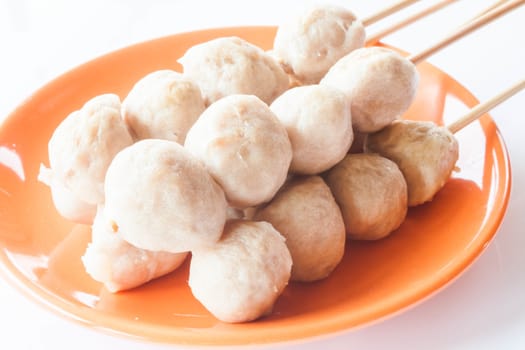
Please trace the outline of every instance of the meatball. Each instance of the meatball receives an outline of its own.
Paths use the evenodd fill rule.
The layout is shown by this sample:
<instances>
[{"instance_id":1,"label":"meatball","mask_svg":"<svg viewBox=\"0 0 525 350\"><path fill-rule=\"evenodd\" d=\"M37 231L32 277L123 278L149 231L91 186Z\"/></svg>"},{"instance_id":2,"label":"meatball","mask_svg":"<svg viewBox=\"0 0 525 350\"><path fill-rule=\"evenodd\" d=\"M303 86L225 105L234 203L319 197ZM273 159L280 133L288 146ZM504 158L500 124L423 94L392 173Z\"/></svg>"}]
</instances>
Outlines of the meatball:
<instances>
[{"instance_id":1,"label":"meatball","mask_svg":"<svg viewBox=\"0 0 525 350\"><path fill-rule=\"evenodd\" d=\"M368 135L365 144L365 151L378 153L390 159L396 163L405 177L408 187L408 206L415 206L431 200L434 196L444 185L451 175L459 156L458 143L454 136L446 127L442 127L430 122L398 120L382 130Z\"/></svg>"},{"instance_id":2,"label":"meatball","mask_svg":"<svg viewBox=\"0 0 525 350\"><path fill-rule=\"evenodd\" d=\"M254 95L230 95L209 106L189 131L186 138L185 147L191 154L205 163L208 169L217 182L221 185L231 206L238 208L244 208L257 205L270 200L285 181L292 157L292 148L286 131L284 127L266 104Z\"/></svg>"},{"instance_id":3,"label":"meatball","mask_svg":"<svg viewBox=\"0 0 525 350\"><path fill-rule=\"evenodd\" d=\"M290 89L280 96L270 105L270 109L274 112L286 129L292 145L293 154L290 171L301 174L317 174L328 169L344 158L352 143L353 133L350 109L344 94L335 88L321 85L309 85Z\"/></svg>"},{"instance_id":4,"label":"meatball","mask_svg":"<svg viewBox=\"0 0 525 350\"><path fill-rule=\"evenodd\" d=\"M327 173L325 179L341 209L348 238L359 240L375 240L385 237L401 225L407 214L407 185L401 172L395 163L388 159L375 154L359 153L361 154L349 154L338 164Z\"/></svg>"},{"instance_id":5,"label":"meatball","mask_svg":"<svg viewBox=\"0 0 525 350\"><path fill-rule=\"evenodd\" d=\"M83 223L90 223L93 218L85 215L86 211L94 214L96 205L104 202L104 180L107 169L113 158L119 151L133 143L131 135L121 117L120 110L121 106L119 97L113 94L106 94L95 97L87 102L80 110L72 112L58 126L53 133L48 145L50 168L42 167L39 179L52 187L54 204L62 209L58 211L65 214L67 218L74 220L81 218ZM70 209L64 208L65 204L73 205Z\"/></svg>"},{"instance_id":6,"label":"meatball","mask_svg":"<svg viewBox=\"0 0 525 350\"><path fill-rule=\"evenodd\" d=\"M38 176L38 180L50 187L52 199L57 212L63 217L69 220L77 223L91 225L96 214L97 208L97 204L90 204L81 200L76 196L66 186L55 179L51 170L42 165L41 164Z\"/></svg>"},{"instance_id":7,"label":"meatball","mask_svg":"<svg viewBox=\"0 0 525 350\"><path fill-rule=\"evenodd\" d=\"M174 71L168 70L161 70L150 73L138 81L131 90L122 103L122 114L125 121L136 140L151 138L165 139L183 144L187 132L206 107L198 85L191 80Z\"/></svg>"},{"instance_id":8,"label":"meatball","mask_svg":"<svg viewBox=\"0 0 525 350\"><path fill-rule=\"evenodd\" d=\"M328 85L340 89L345 93L351 104L352 120L357 131L365 133L374 132L386 126L399 117L409 108L415 96L419 79L418 73L414 64L393 50L380 47L368 47L358 49L343 57L332 67L321 81L322 85Z\"/></svg>"},{"instance_id":9,"label":"meatball","mask_svg":"<svg viewBox=\"0 0 525 350\"><path fill-rule=\"evenodd\" d=\"M345 244L345 228L341 212L330 190L321 177L317 176L309 176L305 177L297 177L286 184L268 204L258 209L254 217L255 221L266 221L270 223L284 236L293 261L291 276L291 280L307 282L323 279L329 275L339 263L343 257Z\"/></svg>"},{"instance_id":10,"label":"meatball","mask_svg":"<svg viewBox=\"0 0 525 350\"><path fill-rule=\"evenodd\" d=\"M219 320L232 323L251 321L270 313L276 300L285 288L289 280L292 263L292 259L283 238L269 223L240 220L232 220L227 223L221 240L214 246L193 251L190 265L189 280L189 285L194 296Z\"/></svg>"},{"instance_id":11,"label":"meatball","mask_svg":"<svg viewBox=\"0 0 525 350\"><path fill-rule=\"evenodd\" d=\"M109 167L105 183L106 198L105 205L105 214L119 229L124 240L139 248L154 251L165 251L175 253L188 251L201 246L214 244L220 237L226 218L227 205L223 191L208 173L204 165L192 156L178 143L165 140L149 139L140 141L118 153Z\"/></svg>"},{"instance_id":12,"label":"meatball","mask_svg":"<svg viewBox=\"0 0 525 350\"><path fill-rule=\"evenodd\" d=\"M289 21L279 26L274 41L273 50L274 54L287 70L300 81L304 84L317 84L326 73L340 58L354 50L363 47L365 40L365 30L362 24L352 12L342 7L331 5L316 5L303 11Z\"/></svg>"},{"instance_id":13,"label":"meatball","mask_svg":"<svg viewBox=\"0 0 525 350\"><path fill-rule=\"evenodd\" d=\"M105 217L103 206L100 206L92 226L92 241L88 246L82 260L87 273L94 279L102 283L109 291L114 293L123 290L134 288L177 269L185 260L187 253L154 252L134 247L123 239L119 230L112 222Z\"/></svg>"},{"instance_id":14,"label":"meatball","mask_svg":"<svg viewBox=\"0 0 525 350\"><path fill-rule=\"evenodd\" d=\"M289 80L286 73L271 55L267 53L260 48L238 37L225 37L216 39L191 47L179 61L183 66L184 75L196 81L200 86L205 99L208 105L223 97L234 94L251 94L255 95L268 104L288 88Z\"/></svg>"}]
</instances>

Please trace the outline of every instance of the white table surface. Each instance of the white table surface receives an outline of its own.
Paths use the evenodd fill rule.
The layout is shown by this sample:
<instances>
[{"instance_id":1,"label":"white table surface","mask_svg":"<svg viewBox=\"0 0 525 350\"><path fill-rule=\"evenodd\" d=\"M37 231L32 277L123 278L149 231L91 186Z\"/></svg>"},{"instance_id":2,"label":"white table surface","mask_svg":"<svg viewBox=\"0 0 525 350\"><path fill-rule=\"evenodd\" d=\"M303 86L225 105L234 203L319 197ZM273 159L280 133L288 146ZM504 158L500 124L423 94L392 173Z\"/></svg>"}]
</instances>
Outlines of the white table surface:
<instances>
[{"instance_id":1,"label":"white table surface","mask_svg":"<svg viewBox=\"0 0 525 350\"><path fill-rule=\"evenodd\" d=\"M0 120L32 93L48 81L73 67L100 55L137 42L174 33L204 28L239 25L278 24L306 2L286 0L237 1L171 0L93 0L77 1L55 0L0 0ZM521 93L491 112L506 142L512 163L512 190L508 211L496 237L477 261L453 283L433 297L404 312L372 325L335 336L306 343L277 345L281 349L525 349L525 151L523 134L525 130L525 93ZM454 77L481 100L485 100L525 76L525 5L431 57L430 61ZM22 296L11 286L0 280L0 349L90 349L102 346L106 349L171 349L180 347L144 343L100 333L59 317ZM425 47L474 15L495 0L461 0L446 9L385 39L389 43L414 53ZM332 0L350 8L362 18L393 1ZM421 1L403 15L429 4L435 1ZM394 16L369 29L369 33L398 17Z\"/></svg>"}]
</instances>

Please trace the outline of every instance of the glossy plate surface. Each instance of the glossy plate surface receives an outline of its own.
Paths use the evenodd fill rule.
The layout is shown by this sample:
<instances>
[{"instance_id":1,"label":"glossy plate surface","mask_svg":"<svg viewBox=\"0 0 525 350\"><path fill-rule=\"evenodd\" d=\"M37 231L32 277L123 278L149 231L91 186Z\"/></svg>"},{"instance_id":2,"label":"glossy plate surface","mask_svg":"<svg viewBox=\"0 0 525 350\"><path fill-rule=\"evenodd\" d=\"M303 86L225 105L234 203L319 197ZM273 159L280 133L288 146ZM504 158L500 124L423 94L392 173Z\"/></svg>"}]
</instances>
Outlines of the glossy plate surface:
<instances>
[{"instance_id":1,"label":"glossy plate surface","mask_svg":"<svg viewBox=\"0 0 525 350\"><path fill-rule=\"evenodd\" d=\"M308 284L291 283L277 302L272 315L251 323L233 325L218 322L193 298L187 284L188 262L180 269L169 275L130 291L114 294L108 292L86 274L80 260L90 236L90 227L72 224L58 216L53 206L48 188L36 180L40 163L47 163L47 143L54 129L62 119L96 94L112 92L124 97L138 79L152 71L165 68L181 70L176 61L192 45L220 36L238 35L266 49L272 45L275 28L266 27L216 29L175 35L128 47L85 64L65 74L39 90L9 116L0 129L0 270L6 278L28 295L68 318L96 328L145 340L182 344L212 344L217 345L283 342L330 334L368 324L399 312L431 295L456 277L469 266L493 238L505 212L510 190L510 167L505 146L492 120L487 116L457 134L460 145L459 169L431 203L411 209L404 224L387 238L376 242L348 242L344 259L331 276L324 281ZM432 120L442 124L442 116L449 102L469 106L476 104L475 98L452 78L427 63L418 65L421 77L417 98L404 118Z\"/></svg>"}]
</instances>

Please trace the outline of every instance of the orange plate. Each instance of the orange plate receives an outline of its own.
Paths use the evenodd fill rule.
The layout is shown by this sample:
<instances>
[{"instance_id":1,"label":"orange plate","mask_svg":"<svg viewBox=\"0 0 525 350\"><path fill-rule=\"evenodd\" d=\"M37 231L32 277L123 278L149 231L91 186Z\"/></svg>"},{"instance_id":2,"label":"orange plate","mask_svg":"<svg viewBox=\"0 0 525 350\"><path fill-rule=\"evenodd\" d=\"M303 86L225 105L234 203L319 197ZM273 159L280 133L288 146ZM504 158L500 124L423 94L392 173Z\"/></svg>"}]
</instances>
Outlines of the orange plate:
<instances>
[{"instance_id":1,"label":"orange plate","mask_svg":"<svg viewBox=\"0 0 525 350\"><path fill-rule=\"evenodd\" d=\"M171 274L131 291L114 294L108 292L86 274L80 260L90 236L90 227L68 223L55 212L48 188L36 180L39 164L47 162L47 143L54 129L64 117L97 94L112 92L124 97L137 80L151 71L167 68L181 70L176 60L192 45L220 36L238 35L264 48L271 48L275 30L272 26L216 29L175 35L135 45L96 59L61 76L38 91L9 116L0 131L0 266L6 277L28 295L61 314L89 326L145 340L183 344L239 344L279 342L331 334L366 324L396 313L432 294L464 271L483 250L494 235L506 209L510 187L510 168L505 146L493 122L487 115L458 136L462 156L458 164L460 169L431 203L410 210L406 222L388 238L375 242L348 242L344 260L327 280L309 284L291 283L276 304L272 315L252 323L231 325L217 321L193 298L187 284L188 264ZM428 119L440 122L446 99L451 97L469 106L476 104L475 98L455 81L429 64L418 65L421 75L420 88L415 102L405 117L412 119Z\"/></svg>"}]
</instances>

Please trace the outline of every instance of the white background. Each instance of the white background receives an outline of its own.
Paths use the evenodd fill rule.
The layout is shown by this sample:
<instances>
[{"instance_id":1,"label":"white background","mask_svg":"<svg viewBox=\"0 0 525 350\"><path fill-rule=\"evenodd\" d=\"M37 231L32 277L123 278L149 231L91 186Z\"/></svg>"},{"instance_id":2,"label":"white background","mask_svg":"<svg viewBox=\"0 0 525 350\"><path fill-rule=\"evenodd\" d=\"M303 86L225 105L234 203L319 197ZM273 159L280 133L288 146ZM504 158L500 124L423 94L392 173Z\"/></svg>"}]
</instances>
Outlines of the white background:
<instances>
[{"instance_id":1,"label":"white background","mask_svg":"<svg viewBox=\"0 0 525 350\"><path fill-rule=\"evenodd\" d=\"M76 66L100 55L150 38L203 28L240 25L278 25L297 9L305 6L306 1L276 0L242 1L116 0L69 1L65 0L0 0L0 120L32 93L51 79ZM525 198L525 149L522 135L525 131L525 93L521 93L491 112L508 146L513 170L513 187L508 211L496 238L477 261L457 280L435 296L400 314L371 326L304 344L284 344L276 347L286 349L503 349L525 349ZM525 5L433 56L430 61L454 77L481 100L485 100L525 76ZM15 289L0 280L0 349L90 349L102 346L109 349L171 349L179 347L140 343L100 333L63 319L21 296ZM446 9L384 40L410 52L417 52L472 17L495 0L460 0ZM363 17L394 1L333 0ZM381 25L435 2L423 0L401 15L383 21ZM382 25L369 27L370 34Z\"/></svg>"}]
</instances>

